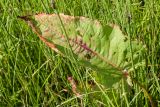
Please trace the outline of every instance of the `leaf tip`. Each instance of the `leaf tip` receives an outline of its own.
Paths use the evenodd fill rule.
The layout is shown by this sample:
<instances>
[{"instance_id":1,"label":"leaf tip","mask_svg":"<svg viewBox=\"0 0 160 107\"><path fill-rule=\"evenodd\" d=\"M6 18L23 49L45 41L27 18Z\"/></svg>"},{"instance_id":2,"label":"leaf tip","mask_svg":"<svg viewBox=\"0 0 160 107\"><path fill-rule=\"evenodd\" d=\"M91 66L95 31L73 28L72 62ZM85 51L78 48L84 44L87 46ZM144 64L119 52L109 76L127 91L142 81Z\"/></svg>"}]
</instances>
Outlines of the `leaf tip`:
<instances>
[{"instance_id":1,"label":"leaf tip","mask_svg":"<svg viewBox=\"0 0 160 107\"><path fill-rule=\"evenodd\" d=\"M17 18L27 21L31 20L29 16L17 16Z\"/></svg>"}]
</instances>

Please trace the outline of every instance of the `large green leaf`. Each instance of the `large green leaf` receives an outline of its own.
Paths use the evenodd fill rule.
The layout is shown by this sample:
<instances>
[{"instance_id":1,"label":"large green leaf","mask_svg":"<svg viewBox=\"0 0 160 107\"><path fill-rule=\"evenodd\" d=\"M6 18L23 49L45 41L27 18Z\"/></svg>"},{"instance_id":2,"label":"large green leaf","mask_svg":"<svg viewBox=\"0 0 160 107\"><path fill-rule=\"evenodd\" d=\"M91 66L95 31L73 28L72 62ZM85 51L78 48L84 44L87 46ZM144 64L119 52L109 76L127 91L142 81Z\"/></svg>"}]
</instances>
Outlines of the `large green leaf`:
<instances>
[{"instance_id":1,"label":"large green leaf","mask_svg":"<svg viewBox=\"0 0 160 107\"><path fill-rule=\"evenodd\" d=\"M56 15L58 14L36 14L38 15L28 16L24 16L20 18L23 19L31 26L33 30L40 38L40 39L57 52L69 58L71 58L73 55L75 59L77 59L79 63L96 71L97 71L98 78L99 80L104 82L107 87L109 87L120 80L126 73L122 72L125 70L129 71L133 69L131 65L131 56L133 53L133 59L135 66L139 67L142 61L140 59L141 53L143 49L142 45L139 45L136 41L132 41L133 48L133 52L131 55L129 41L127 37L125 37L119 27L115 25L103 25L98 21L83 17L78 17L70 16L62 14ZM73 54L67 54L70 50L71 48L73 52Z\"/></svg>"}]
</instances>

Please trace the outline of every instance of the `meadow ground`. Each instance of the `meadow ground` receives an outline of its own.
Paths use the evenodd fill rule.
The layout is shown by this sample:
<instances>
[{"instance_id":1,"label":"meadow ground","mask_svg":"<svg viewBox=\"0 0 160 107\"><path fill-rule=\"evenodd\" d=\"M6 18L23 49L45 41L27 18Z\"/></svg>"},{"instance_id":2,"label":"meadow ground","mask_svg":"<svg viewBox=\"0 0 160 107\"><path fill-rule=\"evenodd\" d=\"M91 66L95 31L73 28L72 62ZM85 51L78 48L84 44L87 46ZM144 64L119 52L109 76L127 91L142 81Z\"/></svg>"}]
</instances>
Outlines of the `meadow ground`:
<instances>
[{"instance_id":1,"label":"meadow ground","mask_svg":"<svg viewBox=\"0 0 160 107\"><path fill-rule=\"evenodd\" d=\"M160 0L148 0L144 1L138 0L70 0L55 0L55 8L54 10L50 0L0 0L0 106L5 107L34 106L32 107L43 106L54 106L89 106L93 107L102 106L130 107L149 107L154 105L156 106L160 106L160 55L160 42L159 38L160 26ZM25 23L17 18L17 16L29 15L39 13L54 13L58 11L60 13L64 13L69 15L84 16L98 20L104 23L114 23L120 26L123 32L130 37L143 43L146 47L146 51L144 52L145 66L143 66L138 70L132 72L132 77L142 85L141 88L138 84L134 84L130 90L126 90L123 86L124 85L123 80L120 84L122 87L116 90L112 89L102 90L90 90L85 87L88 78L93 79L87 76L90 72L87 68L81 67L77 64L73 63L68 59L61 56L55 53L43 43L39 39ZM79 87L84 87L83 94L82 93L83 99L77 98L74 94L71 85L67 79L70 75L79 83ZM150 94L150 96L146 95L145 91Z\"/></svg>"}]
</instances>

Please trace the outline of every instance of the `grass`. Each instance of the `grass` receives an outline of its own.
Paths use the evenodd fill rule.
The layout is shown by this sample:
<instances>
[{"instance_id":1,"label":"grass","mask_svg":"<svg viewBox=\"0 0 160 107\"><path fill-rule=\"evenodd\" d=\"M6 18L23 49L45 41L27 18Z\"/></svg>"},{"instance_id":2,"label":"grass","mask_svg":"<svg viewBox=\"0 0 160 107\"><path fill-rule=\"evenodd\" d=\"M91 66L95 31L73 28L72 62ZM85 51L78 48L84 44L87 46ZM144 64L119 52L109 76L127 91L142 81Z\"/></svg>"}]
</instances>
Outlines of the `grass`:
<instances>
[{"instance_id":1,"label":"grass","mask_svg":"<svg viewBox=\"0 0 160 107\"><path fill-rule=\"evenodd\" d=\"M85 85L89 78L92 80L94 77L90 76L90 70L81 67L77 64L72 63L69 59L64 58L55 53L39 40L39 39L24 22L20 21L17 16L40 13L42 12L47 13L55 13L56 11L70 15L81 16L85 16L91 18L100 20L103 23L114 23L120 26L123 32L131 38L129 39L136 39L141 42L146 46L146 52L144 52L144 56L146 64L145 66L136 71L132 72L132 77L142 85L151 96L155 106L160 106L160 56L160 40L159 31L160 21L159 23L160 15L160 0L153 1L151 0L145 1L144 5L138 0L120 0L122 1L114 0L110 1L106 0L56 0L56 9L52 8L49 0L14 0L10 1L6 0L1 0L0 3L0 107L25 106L83 106L102 106L133 107L150 107L151 105L147 96L143 91L143 88L136 84L128 91L124 86L124 81L121 82L121 87L117 90L112 89L102 90L91 90ZM66 78L72 76L79 83L79 87L83 88L82 100L74 95L71 85Z\"/></svg>"}]
</instances>

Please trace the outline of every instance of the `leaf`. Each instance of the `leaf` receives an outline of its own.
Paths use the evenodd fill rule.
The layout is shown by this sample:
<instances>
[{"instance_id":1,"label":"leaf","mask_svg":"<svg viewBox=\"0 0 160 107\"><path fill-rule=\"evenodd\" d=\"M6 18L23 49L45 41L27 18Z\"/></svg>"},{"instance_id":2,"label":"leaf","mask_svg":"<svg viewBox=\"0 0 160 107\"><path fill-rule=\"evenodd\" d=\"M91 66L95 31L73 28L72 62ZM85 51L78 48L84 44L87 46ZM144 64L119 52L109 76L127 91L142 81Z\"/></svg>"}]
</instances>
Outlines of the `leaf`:
<instances>
[{"instance_id":1,"label":"leaf","mask_svg":"<svg viewBox=\"0 0 160 107\"><path fill-rule=\"evenodd\" d=\"M72 55L66 53L70 51L70 47L72 49L74 58L78 60L78 62L82 65L90 68L96 71L97 71L97 75L98 79L99 80L108 87L110 87L121 80L123 76L125 76L126 72L122 72L125 70L129 71L133 69L131 65L131 55L129 41L127 37L125 37L119 27L115 25L103 25L98 21L83 17L78 17L70 16L62 14L36 14L38 15L29 16L25 16L19 17L24 20L31 26L33 31L38 35L43 42L44 42L55 51L71 59ZM140 46L137 41L132 41L133 49L133 60L136 67L137 64L137 68L142 62L140 58L143 47L140 43Z\"/></svg>"}]
</instances>

